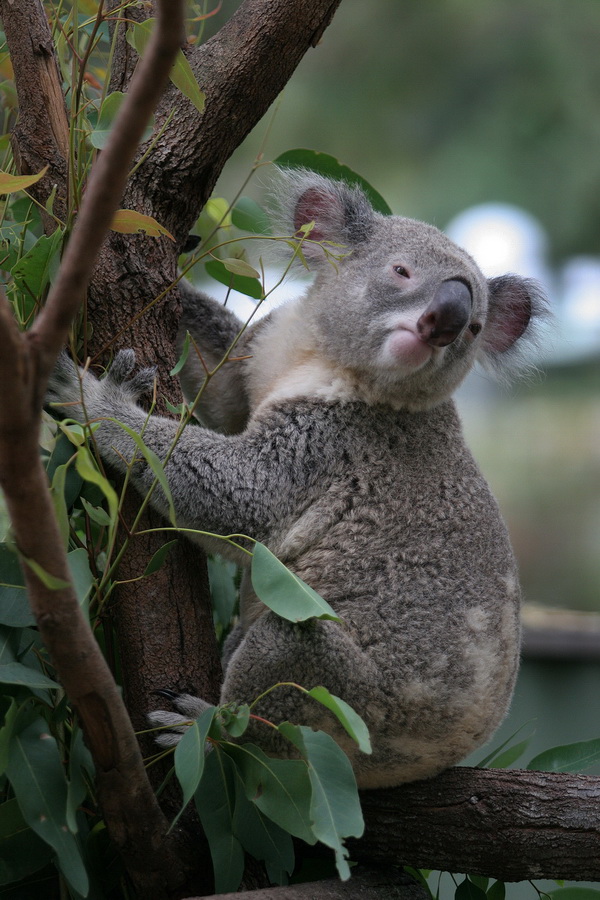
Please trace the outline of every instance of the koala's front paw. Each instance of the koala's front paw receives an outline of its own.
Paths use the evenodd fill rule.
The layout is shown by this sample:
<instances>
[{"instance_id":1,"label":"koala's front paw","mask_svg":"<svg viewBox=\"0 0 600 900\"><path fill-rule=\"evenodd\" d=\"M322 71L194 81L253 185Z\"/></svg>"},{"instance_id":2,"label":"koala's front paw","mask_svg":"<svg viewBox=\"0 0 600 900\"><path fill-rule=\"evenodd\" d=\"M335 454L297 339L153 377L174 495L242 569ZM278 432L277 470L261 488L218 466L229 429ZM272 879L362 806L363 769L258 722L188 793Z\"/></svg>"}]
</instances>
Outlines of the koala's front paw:
<instances>
[{"instance_id":1,"label":"koala's front paw","mask_svg":"<svg viewBox=\"0 0 600 900\"><path fill-rule=\"evenodd\" d=\"M166 710L156 710L148 714L147 719L152 726L168 729L156 735L155 741L160 747L168 747L175 746L189 726L190 722L196 719L211 705L200 698L187 694L177 694L171 691L157 691L156 693L166 697L172 701L173 705L179 712L174 712Z\"/></svg>"},{"instance_id":2,"label":"koala's front paw","mask_svg":"<svg viewBox=\"0 0 600 900\"><path fill-rule=\"evenodd\" d=\"M50 377L46 397L46 405L58 410L64 415L84 422L86 418L93 419L109 416L119 416L123 409L136 404L139 396L149 392L152 388L156 372L154 367L143 368L130 378L135 368L135 352L129 349L118 352L104 378L99 380L91 372L78 368L64 351L59 357L54 370Z\"/></svg>"},{"instance_id":3,"label":"koala's front paw","mask_svg":"<svg viewBox=\"0 0 600 900\"><path fill-rule=\"evenodd\" d=\"M128 400L136 402L141 395L148 393L152 390L157 371L155 367L148 367L140 370L130 377L134 371L136 363L135 352L131 349L125 349L117 353L105 377L101 382L107 389L118 393Z\"/></svg>"},{"instance_id":4,"label":"koala's front paw","mask_svg":"<svg viewBox=\"0 0 600 900\"><path fill-rule=\"evenodd\" d=\"M58 412L65 416L82 421L84 417L82 408L83 378L94 377L78 369L64 350L57 359L54 369L49 378L45 400L45 406L50 407L51 411Z\"/></svg>"}]
</instances>

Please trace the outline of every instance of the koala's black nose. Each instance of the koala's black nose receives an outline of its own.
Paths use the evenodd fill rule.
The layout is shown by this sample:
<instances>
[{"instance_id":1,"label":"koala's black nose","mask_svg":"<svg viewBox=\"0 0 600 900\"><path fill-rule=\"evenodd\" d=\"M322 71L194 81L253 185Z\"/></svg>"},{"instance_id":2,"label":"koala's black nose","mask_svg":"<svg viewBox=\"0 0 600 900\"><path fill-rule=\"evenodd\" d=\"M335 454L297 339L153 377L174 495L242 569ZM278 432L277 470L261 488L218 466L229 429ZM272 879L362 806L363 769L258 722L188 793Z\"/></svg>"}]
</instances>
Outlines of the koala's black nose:
<instances>
[{"instance_id":1,"label":"koala's black nose","mask_svg":"<svg viewBox=\"0 0 600 900\"><path fill-rule=\"evenodd\" d=\"M470 290L464 282L453 279L442 283L437 289L433 299L417 322L417 329L422 340L431 346L442 347L449 345L458 337L468 323L472 307L472 298Z\"/></svg>"}]
</instances>

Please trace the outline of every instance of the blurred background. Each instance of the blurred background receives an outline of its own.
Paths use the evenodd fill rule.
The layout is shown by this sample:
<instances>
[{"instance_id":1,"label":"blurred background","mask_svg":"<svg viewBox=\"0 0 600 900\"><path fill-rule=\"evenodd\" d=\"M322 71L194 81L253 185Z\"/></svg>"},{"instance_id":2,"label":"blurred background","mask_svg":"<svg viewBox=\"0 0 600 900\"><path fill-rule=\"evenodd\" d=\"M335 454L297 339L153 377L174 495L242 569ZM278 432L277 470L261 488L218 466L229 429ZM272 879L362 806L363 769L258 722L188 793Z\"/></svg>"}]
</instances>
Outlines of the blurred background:
<instances>
[{"instance_id":1,"label":"blurred background","mask_svg":"<svg viewBox=\"0 0 600 900\"><path fill-rule=\"evenodd\" d=\"M433 222L471 251L487 274L512 271L542 279L555 311L536 358L537 373L507 390L482 375L473 375L458 396L470 444L504 511L520 563L526 601L524 661L511 716L494 742L498 743L524 724L535 735L519 766L547 747L600 737L600 52L600 4L595 0L453 0L429 4L414 0L344 0L319 46L306 57L278 104L229 163L218 188L226 198L234 195L260 151L268 160L295 146L328 152L361 174L383 195L395 212ZM247 192L260 198L266 177L259 174ZM229 16L235 4L224 0L222 15Z\"/></svg>"}]
</instances>

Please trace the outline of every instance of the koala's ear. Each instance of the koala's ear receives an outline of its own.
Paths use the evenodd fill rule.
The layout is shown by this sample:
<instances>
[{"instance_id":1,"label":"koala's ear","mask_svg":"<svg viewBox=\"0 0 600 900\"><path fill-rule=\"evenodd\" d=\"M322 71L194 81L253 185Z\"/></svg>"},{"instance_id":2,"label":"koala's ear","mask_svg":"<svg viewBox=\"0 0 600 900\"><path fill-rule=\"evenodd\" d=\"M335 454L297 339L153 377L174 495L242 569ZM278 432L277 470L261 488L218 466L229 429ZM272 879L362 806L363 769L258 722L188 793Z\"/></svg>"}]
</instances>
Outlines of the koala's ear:
<instances>
[{"instance_id":1,"label":"koala's ear","mask_svg":"<svg viewBox=\"0 0 600 900\"><path fill-rule=\"evenodd\" d=\"M342 182L334 181L305 170L281 170L276 199L284 225L296 234L303 225L314 222L314 226L303 246L303 255L316 260L325 258L322 250L312 242L328 241L352 248L368 238L375 220L375 214L369 201L361 189Z\"/></svg>"},{"instance_id":2,"label":"koala's ear","mask_svg":"<svg viewBox=\"0 0 600 900\"><path fill-rule=\"evenodd\" d=\"M500 375L509 376L525 366L531 365L531 361L528 357L539 342L542 322L549 316L548 303L541 287L536 281L513 275L505 275L488 280L488 312L482 338L481 362L490 366Z\"/></svg>"}]
</instances>

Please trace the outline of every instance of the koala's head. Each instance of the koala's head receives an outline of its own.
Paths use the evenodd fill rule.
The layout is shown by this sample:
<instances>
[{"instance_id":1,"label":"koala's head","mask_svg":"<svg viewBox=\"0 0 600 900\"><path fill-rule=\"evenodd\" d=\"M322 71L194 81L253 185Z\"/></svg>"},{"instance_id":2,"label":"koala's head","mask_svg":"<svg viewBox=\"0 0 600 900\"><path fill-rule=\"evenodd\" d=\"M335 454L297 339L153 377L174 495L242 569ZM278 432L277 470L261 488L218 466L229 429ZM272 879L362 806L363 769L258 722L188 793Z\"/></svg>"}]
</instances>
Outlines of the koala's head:
<instances>
[{"instance_id":1,"label":"koala's head","mask_svg":"<svg viewBox=\"0 0 600 900\"><path fill-rule=\"evenodd\" d=\"M315 281L305 300L306 322L321 353L369 387L372 397L412 410L425 409L447 398L477 361L507 375L519 367L536 332L536 320L544 315L545 301L538 284L515 275L486 279L472 258L435 227L407 218L376 213L361 189L304 171L283 172L280 203L293 232L314 221L314 226L302 245L302 254L316 272ZM324 241L342 245L343 257L334 267L320 244Z\"/></svg>"}]
</instances>

